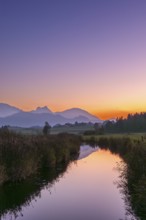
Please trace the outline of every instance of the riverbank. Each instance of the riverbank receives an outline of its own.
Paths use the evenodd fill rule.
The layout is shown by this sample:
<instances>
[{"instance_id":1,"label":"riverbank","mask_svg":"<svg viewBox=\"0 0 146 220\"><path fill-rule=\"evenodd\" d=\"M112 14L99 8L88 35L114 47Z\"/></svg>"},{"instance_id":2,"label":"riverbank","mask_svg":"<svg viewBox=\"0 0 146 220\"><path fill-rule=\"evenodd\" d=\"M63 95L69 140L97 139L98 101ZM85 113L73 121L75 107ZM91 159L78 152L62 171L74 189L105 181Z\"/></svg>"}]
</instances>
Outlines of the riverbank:
<instances>
[{"instance_id":1,"label":"riverbank","mask_svg":"<svg viewBox=\"0 0 146 220\"><path fill-rule=\"evenodd\" d=\"M33 176L20 183L6 184L1 188L0 195L1 193L0 202L0 210L2 210L2 215L1 220L14 220L14 213L18 220L47 219L68 219L72 220L77 219L77 220L84 219L99 219L110 220L125 219L125 207L118 188L114 183L115 180L119 180L119 172L115 169L120 159L118 155L113 155L108 151L97 149L95 153L92 147L86 145L80 147L80 151L81 155L84 151L91 150L91 154L83 158L70 163L67 167L63 168L56 180L56 170L60 172L61 166L57 169L50 168L51 170L46 169L45 173L43 172L41 176Z\"/></svg>"},{"instance_id":2,"label":"riverbank","mask_svg":"<svg viewBox=\"0 0 146 220\"><path fill-rule=\"evenodd\" d=\"M67 166L70 161L78 158L81 142L85 142L93 147L98 146L102 149L110 150L114 154L118 154L123 159L126 164L126 166L121 167L121 180L120 186L125 193L125 197L136 214L142 220L146 220L146 206L145 208L146 200L146 142L144 134L134 135L131 137L127 134L112 135L106 136L107 135L95 136L84 136L82 139L78 136L70 134L66 134L50 135L46 136L42 135L23 135L18 134L5 130L0 130L0 183L1 185L8 182L18 182L26 179L41 172L44 168L49 170L53 170L62 165Z\"/></svg>"},{"instance_id":3,"label":"riverbank","mask_svg":"<svg viewBox=\"0 0 146 220\"><path fill-rule=\"evenodd\" d=\"M42 135L26 135L18 134L11 132L7 130L0 130L0 185L1 185L7 182L17 182L23 180L32 175L38 173L41 169L46 168L56 167L60 164L67 164L71 160L72 160L78 156L80 147L81 141L79 137L71 134L66 134L50 135L46 136Z\"/></svg>"},{"instance_id":4,"label":"riverbank","mask_svg":"<svg viewBox=\"0 0 146 220\"><path fill-rule=\"evenodd\" d=\"M125 195L125 200L127 204L131 207L134 212L139 218L141 220L145 220L146 218L146 205L145 207L146 201L146 144L145 137L141 135L134 136L130 137L124 136L122 134L118 136L116 135L104 136L106 135L95 137L96 136L89 137L85 137L86 142L94 146L97 145L102 149L110 150L113 154L118 154L122 158L126 165L127 166L124 165L120 167L121 173L121 181L119 186L124 193ZM131 211L130 209L129 212Z\"/></svg>"},{"instance_id":5,"label":"riverbank","mask_svg":"<svg viewBox=\"0 0 146 220\"><path fill-rule=\"evenodd\" d=\"M82 137L84 141L88 140L93 139L96 141L97 141L101 138L127 138L131 139L131 140L136 142L137 141L141 142L142 141L146 143L146 133L104 133L106 134L98 135L100 134L96 135L83 135Z\"/></svg>"}]
</instances>

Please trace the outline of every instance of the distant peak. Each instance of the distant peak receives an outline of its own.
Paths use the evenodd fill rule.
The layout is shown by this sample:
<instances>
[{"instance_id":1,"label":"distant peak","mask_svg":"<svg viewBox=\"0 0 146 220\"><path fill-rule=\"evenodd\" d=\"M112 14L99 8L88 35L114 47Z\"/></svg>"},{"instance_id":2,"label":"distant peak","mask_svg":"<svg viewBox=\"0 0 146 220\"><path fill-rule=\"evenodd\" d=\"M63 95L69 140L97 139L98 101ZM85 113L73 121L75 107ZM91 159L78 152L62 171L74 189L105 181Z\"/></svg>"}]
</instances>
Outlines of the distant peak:
<instances>
[{"instance_id":1,"label":"distant peak","mask_svg":"<svg viewBox=\"0 0 146 220\"><path fill-rule=\"evenodd\" d=\"M21 111L19 108L15 107L5 103L0 103L0 117L6 117L12 115Z\"/></svg>"},{"instance_id":2,"label":"distant peak","mask_svg":"<svg viewBox=\"0 0 146 220\"><path fill-rule=\"evenodd\" d=\"M49 110L47 106L43 106L45 107L37 107L36 110Z\"/></svg>"},{"instance_id":3,"label":"distant peak","mask_svg":"<svg viewBox=\"0 0 146 220\"><path fill-rule=\"evenodd\" d=\"M52 113L52 111L46 106L42 106L44 107L37 107L36 110L31 111L34 113Z\"/></svg>"},{"instance_id":4,"label":"distant peak","mask_svg":"<svg viewBox=\"0 0 146 220\"><path fill-rule=\"evenodd\" d=\"M81 116L83 121L84 121L83 118L83 116L85 120L85 118L89 120L87 121L93 122L97 122L101 121L100 119L86 111L86 110L79 108L71 108L69 109L68 109L62 112L58 112L58 114L62 115L62 116L67 118L70 119L77 118L81 118Z\"/></svg>"},{"instance_id":5,"label":"distant peak","mask_svg":"<svg viewBox=\"0 0 146 220\"><path fill-rule=\"evenodd\" d=\"M74 112L72 111L81 112L88 112L86 110L79 108L76 107L74 108L67 109L62 112L66 112L71 111Z\"/></svg>"}]
</instances>

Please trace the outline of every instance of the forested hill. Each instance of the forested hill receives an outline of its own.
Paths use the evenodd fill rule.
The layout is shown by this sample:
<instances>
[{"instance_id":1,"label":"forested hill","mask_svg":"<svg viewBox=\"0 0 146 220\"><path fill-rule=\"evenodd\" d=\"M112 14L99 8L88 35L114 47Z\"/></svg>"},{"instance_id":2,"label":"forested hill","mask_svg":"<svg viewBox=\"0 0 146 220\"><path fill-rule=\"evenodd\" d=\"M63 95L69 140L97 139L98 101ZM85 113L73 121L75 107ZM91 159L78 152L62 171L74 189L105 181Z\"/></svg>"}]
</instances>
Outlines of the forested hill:
<instances>
[{"instance_id":1,"label":"forested hill","mask_svg":"<svg viewBox=\"0 0 146 220\"><path fill-rule=\"evenodd\" d=\"M125 119L121 117L122 118L118 118L116 122L114 123L110 121L107 121L104 126L105 132L112 132L116 133L123 132L146 132L146 113L139 113L134 114L129 114L127 118Z\"/></svg>"}]
</instances>

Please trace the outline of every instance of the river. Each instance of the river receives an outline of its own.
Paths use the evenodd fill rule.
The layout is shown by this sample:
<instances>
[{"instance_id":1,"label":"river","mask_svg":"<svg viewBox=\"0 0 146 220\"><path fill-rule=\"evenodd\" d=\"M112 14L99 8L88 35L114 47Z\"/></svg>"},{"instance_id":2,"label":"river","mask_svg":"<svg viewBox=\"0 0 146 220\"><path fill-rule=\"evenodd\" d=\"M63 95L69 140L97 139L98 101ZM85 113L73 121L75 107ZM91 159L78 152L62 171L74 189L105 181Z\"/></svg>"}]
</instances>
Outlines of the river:
<instances>
[{"instance_id":1,"label":"river","mask_svg":"<svg viewBox=\"0 0 146 220\"><path fill-rule=\"evenodd\" d=\"M99 148L93 149L88 146L82 146L80 155L77 161L70 163L66 170L59 175L55 181L52 180L44 183L33 191L31 188L34 186L29 183L24 188L19 184L10 190L14 190L12 196L14 201L11 202L11 208L8 209L8 214L2 215L1 220L8 220L12 219L23 220L134 220L133 216L127 215L126 206L123 198L124 196L120 191L120 190L117 186L117 182L120 181L119 176L119 172L117 168L117 163L120 163L121 159L119 156L111 154L109 151L101 150ZM24 194L25 189L30 191L31 196L26 199L21 198L22 204L17 207L17 200L21 193ZM16 203L13 207L12 202ZM9 191L2 192L5 198L4 193Z\"/></svg>"}]
</instances>

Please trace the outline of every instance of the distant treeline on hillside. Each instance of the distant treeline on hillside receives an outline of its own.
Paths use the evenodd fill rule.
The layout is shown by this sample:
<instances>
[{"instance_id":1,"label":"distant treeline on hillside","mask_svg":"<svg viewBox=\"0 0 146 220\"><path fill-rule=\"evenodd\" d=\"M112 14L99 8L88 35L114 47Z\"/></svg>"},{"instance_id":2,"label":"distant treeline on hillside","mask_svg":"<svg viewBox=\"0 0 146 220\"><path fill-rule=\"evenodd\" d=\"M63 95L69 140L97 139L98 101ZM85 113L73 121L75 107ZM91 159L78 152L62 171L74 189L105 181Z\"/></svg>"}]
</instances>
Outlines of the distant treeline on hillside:
<instances>
[{"instance_id":1,"label":"distant treeline on hillside","mask_svg":"<svg viewBox=\"0 0 146 220\"><path fill-rule=\"evenodd\" d=\"M134 114L129 114L126 119L122 118L122 117L117 119L117 121L115 123L110 121L107 121L104 125L104 131L107 132L113 133L126 132L145 132L146 130L146 113L139 113Z\"/></svg>"}]
</instances>

